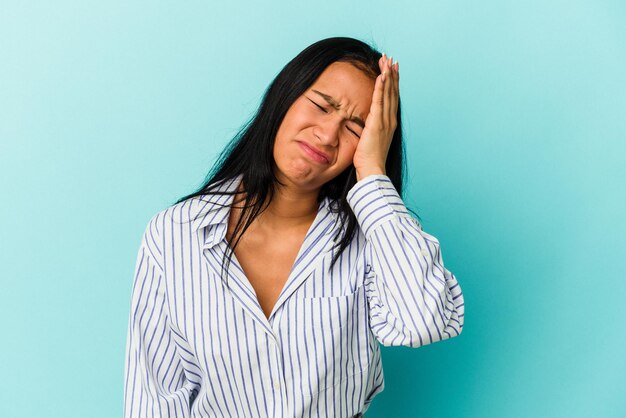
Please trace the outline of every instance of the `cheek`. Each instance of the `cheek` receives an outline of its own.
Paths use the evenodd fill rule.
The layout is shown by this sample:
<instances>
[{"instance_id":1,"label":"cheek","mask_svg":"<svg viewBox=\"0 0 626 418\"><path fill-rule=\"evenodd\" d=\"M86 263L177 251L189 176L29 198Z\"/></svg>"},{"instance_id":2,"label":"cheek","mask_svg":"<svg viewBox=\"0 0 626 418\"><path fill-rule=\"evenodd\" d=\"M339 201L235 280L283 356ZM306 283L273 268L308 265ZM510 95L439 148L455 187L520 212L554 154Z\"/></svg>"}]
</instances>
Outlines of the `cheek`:
<instances>
[{"instance_id":1,"label":"cheek","mask_svg":"<svg viewBox=\"0 0 626 418\"><path fill-rule=\"evenodd\" d=\"M339 154L339 158L342 166L348 166L352 163L358 142L357 140L347 139L341 143L341 148Z\"/></svg>"},{"instance_id":2,"label":"cheek","mask_svg":"<svg viewBox=\"0 0 626 418\"><path fill-rule=\"evenodd\" d=\"M276 135L274 147L274 153L280 153L285 147L289 147L292 141L296 139L303 124L301 115L297 108L293 108L288 111L280 125Z\"/></svg>"},{"instance_id":3,"label":"cheek","mask_svg":"<svg viewBox=\"0 0 626 418\"><path fill-rule=\"evenodd\" d=\"M287 151L286 141L277 136L276 140L274 144L273 153L274 160L279 166L284 160L289 158Z\"/></svg>"},{"instance_id":4,"label":"cheek","mask_svg":"<svg viewBox=\"0 0 626 418\"><path fill-rule=\"evenodd\" d=\"M348 151L352 156L355 152L359 142L359 138L354 137L351 133L344 141L344 146Z\"/></svg>"},{"instance_id":5,"label":"cheek","mask_svg":"<svg viewBox=\"0 0 626 418\"><path fill-rule=\"evenodd\" d=\"M290 122L288 119L284 119L279 128L275 137L273 152L275 157L280 156L284 156L287 148L289 147L290 140L293 135Z\"/></svg>"}]
</instances>

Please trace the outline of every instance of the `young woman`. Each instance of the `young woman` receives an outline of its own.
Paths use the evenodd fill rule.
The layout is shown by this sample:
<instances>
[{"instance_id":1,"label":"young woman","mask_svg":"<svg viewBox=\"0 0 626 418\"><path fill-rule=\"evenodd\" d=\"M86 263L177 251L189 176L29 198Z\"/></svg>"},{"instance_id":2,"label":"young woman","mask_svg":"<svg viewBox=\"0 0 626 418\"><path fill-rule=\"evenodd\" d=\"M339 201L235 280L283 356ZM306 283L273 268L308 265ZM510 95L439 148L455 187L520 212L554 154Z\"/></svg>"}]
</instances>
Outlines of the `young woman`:
<instances>
[{"instance_id":1,"label":"young woman","mask_svg":"<svg viewBox=\"0 0 626 418\"><path fill-rule=\"evenodd\" d=\"M129 323L125 377L125 417L349 417L362 415L384 386L379 345L417 347L459 335L465 322L462 292L453 274L444 267L438 239L422 230L420 222L409 213L402 199L403 157L398 64L357 39L330 38L312 44L287 64L271 83L255 116L228 145L204 186L154 216L146 228L138 254Z\"/></svg>"}]
</instances>

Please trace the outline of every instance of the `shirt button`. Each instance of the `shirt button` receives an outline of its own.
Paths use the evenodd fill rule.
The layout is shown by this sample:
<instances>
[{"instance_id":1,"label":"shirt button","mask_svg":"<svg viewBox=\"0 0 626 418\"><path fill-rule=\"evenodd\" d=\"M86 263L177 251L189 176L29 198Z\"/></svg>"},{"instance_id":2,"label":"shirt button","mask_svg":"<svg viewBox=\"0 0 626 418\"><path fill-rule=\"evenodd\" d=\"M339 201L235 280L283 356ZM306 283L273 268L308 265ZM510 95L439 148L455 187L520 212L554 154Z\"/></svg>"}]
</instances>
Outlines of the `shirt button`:
<instances>
[{"instance_id":1,"label":"shirt button","mask_svg":"<svg viewBox=\"0 0 626 418\"><path fill-rule=\"evenodd\" d=\"M274 384L274 388L275 390L279 390L280 388L280 384L277 380Z\"/></svg>"},{"instance_id":2,"label":"shirt button","mask_svg":"<svg viewBox=\"0 0 626 418\"><path fill-rule=\"evenodd\" d=\"M430 256L429 255L429 254L428 250L424 248L425 249L421 249L422 256L423 254L426 257Z\"/></svg>"}]
</instances>

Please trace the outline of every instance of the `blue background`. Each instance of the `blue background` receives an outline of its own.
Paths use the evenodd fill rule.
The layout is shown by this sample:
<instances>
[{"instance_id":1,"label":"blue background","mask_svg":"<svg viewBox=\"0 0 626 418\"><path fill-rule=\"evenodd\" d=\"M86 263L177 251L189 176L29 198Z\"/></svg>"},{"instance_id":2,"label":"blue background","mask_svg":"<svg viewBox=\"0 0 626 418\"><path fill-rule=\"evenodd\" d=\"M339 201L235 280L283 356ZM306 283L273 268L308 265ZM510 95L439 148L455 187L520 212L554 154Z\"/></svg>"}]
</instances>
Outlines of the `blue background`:
<instances>
[{"instance_id":1,"label":"blue background","mask_svg":"<svg viewBox=\"0 0 626 418\"><path fill-rule=\"evenodd\" d=\"M0 13L0 174L2 188L0 257L2 342L0 348L0 417L116 417L121 415L126 331L134 264L140 237L150 217L200 185L219 151L254 111L266 86L287 61L309 44L329 36L353 36L371 43L400 61L401 88L410 173L405 202L422 216L425 230L440 239L445 264L457 277L465 293L467 316L462 336L419 349L383 348L387 389L373 401L368 417L626 417L626 340L623 324L626 296L626 190L626 4L622 1L487 1L323 2L277 1L270 3L99 1L4 1Z\"/></svg>"}]
</instances>

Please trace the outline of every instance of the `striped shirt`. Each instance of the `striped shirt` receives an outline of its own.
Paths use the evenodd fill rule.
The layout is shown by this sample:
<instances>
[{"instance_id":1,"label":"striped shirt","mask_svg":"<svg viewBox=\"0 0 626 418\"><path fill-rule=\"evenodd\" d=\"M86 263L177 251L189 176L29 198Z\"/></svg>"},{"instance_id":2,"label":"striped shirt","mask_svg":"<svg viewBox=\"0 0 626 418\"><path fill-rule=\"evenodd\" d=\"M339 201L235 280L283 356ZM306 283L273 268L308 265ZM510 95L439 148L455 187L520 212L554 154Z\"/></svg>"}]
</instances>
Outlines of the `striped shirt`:
<instances>
[{"instance_id":1,"label":"striped shirt","mask_svg":"<svg viewBox=\"0 0 626 418\"><path fill-rule=\"evenodd\" d=\"M360 227L332 269L329 264L336 250L332 238L338 227L337 214L329 211L330 198L323 199L270 316L266 317L251 286L234 254L228 276L221 279L222 258L229 245L225 238L233 195L212 195L189 198L154 215L145 229L137 257L127 335L124 398L124 417L360 417L384 386L380 345L417 347L459 335L464 323L464 297L454 275L444 267L438 239L423 231L418 221L411 216L387 175L370 175L356 183L346 196ZM222 189L237 190L242 175L219 184Z\"/></svg>"}]
</instances>

